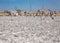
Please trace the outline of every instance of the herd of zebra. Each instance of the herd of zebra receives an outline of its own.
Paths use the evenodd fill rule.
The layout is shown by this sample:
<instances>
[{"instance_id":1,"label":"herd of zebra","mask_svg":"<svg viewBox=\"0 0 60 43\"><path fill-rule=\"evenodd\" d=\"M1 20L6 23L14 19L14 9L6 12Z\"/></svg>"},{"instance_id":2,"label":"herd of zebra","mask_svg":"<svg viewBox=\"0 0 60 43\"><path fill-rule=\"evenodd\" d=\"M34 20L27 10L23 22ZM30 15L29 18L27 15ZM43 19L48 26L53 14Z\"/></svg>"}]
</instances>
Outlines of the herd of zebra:
<instances>
[{"instance_id":1,"label":"herd of zebra","mask_svg":"<svg viewBox=\"0 0 60 43\"><path fill-rule=\"evenodd\" d=\"M47 16L53 16L54 15L55 17L56 13L55 11L52 11L48 9L49 10L43 9L42 9L35 11L27 11L19 10L18 8L18 10L6 11L5 11L1 13L0 11L0 16L19 16L17 15L24 16L44 16L42 15Z\"/></svg>"}]
</instances>

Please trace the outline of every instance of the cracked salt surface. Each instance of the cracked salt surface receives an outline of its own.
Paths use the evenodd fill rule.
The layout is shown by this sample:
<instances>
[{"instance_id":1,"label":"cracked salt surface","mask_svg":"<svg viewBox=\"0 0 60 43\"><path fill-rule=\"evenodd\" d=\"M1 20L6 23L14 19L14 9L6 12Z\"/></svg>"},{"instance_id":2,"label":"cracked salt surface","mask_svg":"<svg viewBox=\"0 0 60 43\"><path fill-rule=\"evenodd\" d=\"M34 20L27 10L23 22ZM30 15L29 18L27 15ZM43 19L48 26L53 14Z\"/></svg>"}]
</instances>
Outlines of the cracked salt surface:
<instances>
[{"instance_id":1,"label":"cracked salt surface","mask_svg":"<svg viewBox=\"0 0 60 43\"><path fill-rule=\"evenodd\" d=\"M43 17L35 16L37 17L29 16L25 17L27 16L14 16L16 17L12 16L13 17L9 16L3 16L1 17L0 18L0 43L60 43L60 16L57 16L53 18L55 19L51 19L51 17L47 16L48 17L41 16Z\"/></svg>"}]
</instances>

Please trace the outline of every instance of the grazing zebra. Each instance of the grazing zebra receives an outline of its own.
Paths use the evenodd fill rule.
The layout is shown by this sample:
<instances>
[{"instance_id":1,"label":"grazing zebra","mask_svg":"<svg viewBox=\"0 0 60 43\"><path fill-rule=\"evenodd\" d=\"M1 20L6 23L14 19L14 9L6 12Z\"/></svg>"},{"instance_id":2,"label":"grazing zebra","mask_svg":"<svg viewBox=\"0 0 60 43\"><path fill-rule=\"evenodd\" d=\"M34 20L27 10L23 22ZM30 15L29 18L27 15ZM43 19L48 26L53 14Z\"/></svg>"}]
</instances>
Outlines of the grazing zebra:
<instances>
[{"instance_id":1,"label":"grazing zebra","mask_svg":"<svg viewBox=\"0 0 60 43\"><path fill-rule=\"evenodd\" d=\"M12 11L10 11L11 16L18 16L18 12L14 10Z\"/></svg>"}]
</instances>

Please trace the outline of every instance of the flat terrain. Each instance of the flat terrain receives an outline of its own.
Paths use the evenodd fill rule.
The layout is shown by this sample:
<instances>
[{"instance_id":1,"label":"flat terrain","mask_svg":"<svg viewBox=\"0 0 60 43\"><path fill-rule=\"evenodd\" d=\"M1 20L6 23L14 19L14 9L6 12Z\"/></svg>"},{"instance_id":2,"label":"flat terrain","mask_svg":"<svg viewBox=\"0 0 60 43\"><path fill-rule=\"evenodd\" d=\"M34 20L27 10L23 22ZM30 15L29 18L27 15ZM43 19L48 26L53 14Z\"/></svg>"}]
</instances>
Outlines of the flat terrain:
<instances>
[{"instance_id":1,"label":"flat terrain","mask_svg":"<svg viewBox=\"0 0 60 43\"><path fill-rule=\"evenodd\" d=\"M53 17L55 18L53 20L51 17L47 16L48 17L43 16L39 17L39 16L34 17L32 16L0 16L0 43L60 43L60 16Z\"/></svg>"}]
</instances>

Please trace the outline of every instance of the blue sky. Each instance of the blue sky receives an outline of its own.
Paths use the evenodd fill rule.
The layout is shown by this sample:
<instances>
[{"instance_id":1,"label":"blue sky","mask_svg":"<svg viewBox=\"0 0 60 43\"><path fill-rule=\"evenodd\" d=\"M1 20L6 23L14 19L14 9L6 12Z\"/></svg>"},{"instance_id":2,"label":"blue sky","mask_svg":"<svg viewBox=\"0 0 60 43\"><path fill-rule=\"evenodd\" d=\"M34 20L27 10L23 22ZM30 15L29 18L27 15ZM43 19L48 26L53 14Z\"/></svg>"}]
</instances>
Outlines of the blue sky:
<instances>
[{"instance_id":1,"label":"blue sky","mask_svg":"<svg viewBox=\"0 0 60 43\"><path fill-rule=\"evenodd\" d=\"M0 0L0 10L12 10L17 9L26 10L30 10L30 4L31 6L31 10L37 10L43 8L49 9L53 10L60 11L60 0Z\"/></svg>"}]
</instances>

